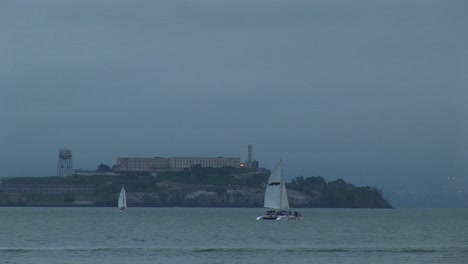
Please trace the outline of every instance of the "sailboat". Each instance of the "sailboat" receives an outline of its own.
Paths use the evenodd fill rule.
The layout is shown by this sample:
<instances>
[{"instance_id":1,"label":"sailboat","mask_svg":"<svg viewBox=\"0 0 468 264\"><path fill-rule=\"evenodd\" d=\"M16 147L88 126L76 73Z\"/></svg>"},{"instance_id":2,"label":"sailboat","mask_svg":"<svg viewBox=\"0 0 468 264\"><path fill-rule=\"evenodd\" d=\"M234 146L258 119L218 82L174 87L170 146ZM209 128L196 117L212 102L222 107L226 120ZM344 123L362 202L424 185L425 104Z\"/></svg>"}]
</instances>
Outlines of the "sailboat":
<instances>
[{"instance_id":1,"label":"sailboat","mask_svg":"<svg viewBox=\"0 0 468 264\"><path fill-rule=\"evenodd\" d=\"M127 207L127 204L126 193L124 188L123 185L119 195L118 202L118 206L119 212L123 212L125 211Z\"/></svg>"},{"instance_id":2,"label":"sailboat","mask_svg":"<svg viewBox=\"0 0 468 264\"><path fill-rule=\"evenodd\" d=\"M282 161L280 160L273 171L272 171L267 184L265 192L264 203L264 207L268 209L265 215L256 217L257 220L279 220L283 219L294 220L298 220L302 219L300 212L294 212L294 215L290 210L290 208L285 185L283 178Z\"/></svg>"}]
</instances>

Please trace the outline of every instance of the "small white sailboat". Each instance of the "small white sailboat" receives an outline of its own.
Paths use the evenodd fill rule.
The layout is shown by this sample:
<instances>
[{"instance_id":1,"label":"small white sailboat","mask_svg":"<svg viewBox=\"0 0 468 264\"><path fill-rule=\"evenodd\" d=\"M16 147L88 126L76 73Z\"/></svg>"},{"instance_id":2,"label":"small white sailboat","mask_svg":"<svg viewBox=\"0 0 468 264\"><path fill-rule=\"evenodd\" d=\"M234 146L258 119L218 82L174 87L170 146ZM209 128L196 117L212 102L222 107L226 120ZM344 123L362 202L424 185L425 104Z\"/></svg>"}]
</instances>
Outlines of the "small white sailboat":
<instances>
[{"instance_id":1,"label":"small white sailboat","mask_svg":"<svg viewBox=\"0 0 468 264\"><path fill-rule=\"evenodd\" d=\"M118 206L119 212L123 212L125 211L127 207L127 204L126 193L124 188L123 185L119 195L118 202Z\"/></svg>"},{"instance_id":2,"label":"small white sailboat","mask_svg":"<svg viewBox=\"0 0 468 264\"><path fill-rule=\"evenodd\" d=\"M266 187L264 201L264 207L269 209L265 215L256 217L257 220L279 220L283 219L294 220L298 220L302 219L300 212L294 212L294 215L290 210L290 208L285 185L283 178L282 161L280 160L275 168L271 173Z\"/></svg>"}]
</instances>

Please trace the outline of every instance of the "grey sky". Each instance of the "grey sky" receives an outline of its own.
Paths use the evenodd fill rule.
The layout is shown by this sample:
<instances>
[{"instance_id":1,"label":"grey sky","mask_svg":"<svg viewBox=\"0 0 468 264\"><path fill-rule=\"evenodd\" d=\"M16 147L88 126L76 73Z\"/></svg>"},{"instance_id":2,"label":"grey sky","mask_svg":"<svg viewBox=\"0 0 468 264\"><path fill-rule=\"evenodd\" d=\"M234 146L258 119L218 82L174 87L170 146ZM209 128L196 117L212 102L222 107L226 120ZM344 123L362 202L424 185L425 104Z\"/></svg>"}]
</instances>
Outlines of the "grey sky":
<instances>
[{"instance_id":1,"label":"grey sky","mask_svg":"<svg viewBox=\"0 0 468 264\"><path fill-rule=\"evenodd\" d=\"M386 193L418 189L430 192L440 190L441 177L456 177L459 187L468 193L468 122L466 102L468 98L468 4L464 1L289 1L172 1L0 1L0 176L36 176L55 175L58 149L65 147L72 148L74 168L94 168L100 163L114 164L116 157L129 156L147 157L158 156L246 156L247 144L254 144L254 157L265 167L270 168L282 157L287 177L320 175L331 181L340 177L354 184L378 186Z\"/></svg>"}]
</instances>

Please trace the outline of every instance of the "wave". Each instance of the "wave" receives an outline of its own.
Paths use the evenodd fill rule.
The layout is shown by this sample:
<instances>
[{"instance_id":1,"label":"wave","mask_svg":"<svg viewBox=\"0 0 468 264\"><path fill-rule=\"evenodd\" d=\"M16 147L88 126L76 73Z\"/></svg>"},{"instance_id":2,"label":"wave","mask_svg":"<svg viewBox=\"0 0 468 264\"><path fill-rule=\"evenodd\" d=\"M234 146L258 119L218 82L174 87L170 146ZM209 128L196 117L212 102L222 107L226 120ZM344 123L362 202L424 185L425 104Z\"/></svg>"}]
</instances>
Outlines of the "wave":
<instances>
[{"instance_id":1,"label":"wave","mask_svg":"<svg viewBox=\"0 0 468 264\"><path fill-rule=\"evenodd\" d=\"M284 248L278 248L244 247L205 247L201 248L196 248L189 251L196 252L263 252L280 252L303 253L330 253L351 252L360 253L358 252L367 253L435 253L441 251L446 251L441 249L423 248L351 248L329 247L314 247Z\"/></svg>"},{"instance_id":2,"label":"wave","mask_svg":"<svg viewBox=\"0 0 468 264\"><path fill-rule=\"evenodd\" d=\"M105 247L98 247L94 248L84 247L48 247L44 248L0 248L0 252L19 252L24 253L33 252L37 252L42 251L40 252L51 251L65 251L69 252L78 251L108 251L127 250L138 249L140 248L135 248Z\"/></svg>"},{"instance_id":3,"label":"wave","mask_svg":"<svg viewBox=\"0 0 468 264\"><path fill-rule=\"evenodd\" d=\"M18 248L0 248L0 253L5 252L20 253L52 251L77 252L83 251L92 252L120 251L118 252L127 251L125 252L142 250L145 251L173 251L191 253L247 253L252 252L256 253L265 252L275 252L279 253L283 252L292 253L376 253L401 253L412 254L410 253L422 254L442 252L452 251L453 250L458 251L463 249L451 248L421 248L417 247L393 248L358 248L336 247L286 247L282 248L260 247L213 247L209 246L205 247L162 247L152 246L146 247L141 247L61 247L29 248L24 247Z\"/></svg>"},{"instance_id":4,"label":"wave","mask_svg":"<svg viewBox=\"0 0 468 264\"><path fill-rule=\"evenodd\" d=\"M438 252L443 250L436 249L430 248L343 248L339 247L337 248L300 248L286 249L289 251L297 253L306 252L313 252L324 253L331 252L329 253L340 252L344 252L367 253L433 253Z\"/></svg>"},{"instance_id":5,"label":"wave","mask_svg":"<svg viewBox=\"0 0 468 264\"><path fill-rule=\"evenodd\" d=\"M372 253L374 252L377 253L435 253L443 250L432 249L424 248L388 248L386 249L366 249L362 251Z\"/></svg>"}]
</instances>

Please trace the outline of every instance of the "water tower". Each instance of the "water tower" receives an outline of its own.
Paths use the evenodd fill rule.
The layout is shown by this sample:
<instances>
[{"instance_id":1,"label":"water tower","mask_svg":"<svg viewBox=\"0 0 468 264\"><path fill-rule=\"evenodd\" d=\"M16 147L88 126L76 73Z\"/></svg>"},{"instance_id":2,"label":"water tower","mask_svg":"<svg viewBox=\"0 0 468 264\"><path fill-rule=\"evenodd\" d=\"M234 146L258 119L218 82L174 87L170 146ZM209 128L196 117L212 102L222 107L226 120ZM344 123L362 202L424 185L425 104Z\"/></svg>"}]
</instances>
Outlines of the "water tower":
<instances>
[{"instance_id":1,"label":"water tower","mask_svg":"<svg viewBox=\"0 0 468 264\"><path fill-rule=\"evenodd\" d=\"M57 176L71 176L73 173L72 157L72 153L71 150L67 149L61 149L60 151L59 149L58 161L57 172Z\"/></svg>"}]
</instances>

